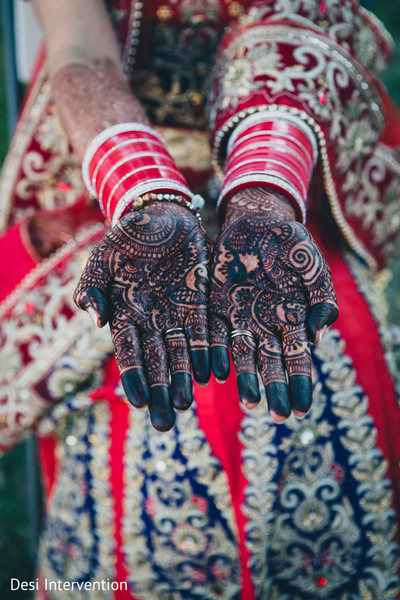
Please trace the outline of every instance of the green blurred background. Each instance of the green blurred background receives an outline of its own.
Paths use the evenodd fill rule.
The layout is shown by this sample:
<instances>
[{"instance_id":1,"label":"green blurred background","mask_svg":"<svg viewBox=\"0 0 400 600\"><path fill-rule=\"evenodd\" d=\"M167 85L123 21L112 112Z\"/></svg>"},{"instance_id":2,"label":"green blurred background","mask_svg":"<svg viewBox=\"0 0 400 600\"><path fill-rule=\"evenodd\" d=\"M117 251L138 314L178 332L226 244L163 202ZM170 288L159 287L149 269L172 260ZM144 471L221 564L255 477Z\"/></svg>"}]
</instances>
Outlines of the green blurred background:
<instances>
[{"instance_id":1,"label":"green blurred background","mask_svg":"<svg viewBox=\"0 0 400 600\"><path fill-rule=\"evenodd\" d=\"M28 487L27 481L35 478L34 455L34 445L23 443L12 452L0 459L0 600L26 599L30 597L28 592L10 592L10 578L14 577L24 581L34 579L35 548L37 535L37 519L34 523L40 502L37 497L40 488L33 486ZM372 6L375 13L384 23L395 39L397 47L390 66L383 80L400 106L400 0L385 1L381 0L374 0ZM5 61L4 54L1 50L4 36L2 16L0 12L0 163L3 159L8 145L7 113L5 83ZM392 277L388 290L391 318L395 324L400 325L400 257L391 264Z\"/></svg>"}]
</instances>

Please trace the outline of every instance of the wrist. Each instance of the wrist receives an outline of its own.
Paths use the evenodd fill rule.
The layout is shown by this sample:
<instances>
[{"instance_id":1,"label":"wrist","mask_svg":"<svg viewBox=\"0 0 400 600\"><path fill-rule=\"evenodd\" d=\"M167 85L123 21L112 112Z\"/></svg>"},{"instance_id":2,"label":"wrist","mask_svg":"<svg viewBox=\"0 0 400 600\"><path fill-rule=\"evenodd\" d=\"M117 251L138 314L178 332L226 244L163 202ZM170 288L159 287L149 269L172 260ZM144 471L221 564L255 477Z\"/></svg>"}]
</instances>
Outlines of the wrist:
<instances>
[{"instance_id":1,"label":"wrist","mask_svg":"<svg viewBox=\"0 0 400 600\"><path fill-rule=\"evenodd\" d=\"M229 198L226 204L225 221L249 214L256 214L270 221L296 220L296 211L293 205L284 195L277 192L272 192L264 188L258 187L254 187L236 193Z\"/></svg>"}]
</instances>

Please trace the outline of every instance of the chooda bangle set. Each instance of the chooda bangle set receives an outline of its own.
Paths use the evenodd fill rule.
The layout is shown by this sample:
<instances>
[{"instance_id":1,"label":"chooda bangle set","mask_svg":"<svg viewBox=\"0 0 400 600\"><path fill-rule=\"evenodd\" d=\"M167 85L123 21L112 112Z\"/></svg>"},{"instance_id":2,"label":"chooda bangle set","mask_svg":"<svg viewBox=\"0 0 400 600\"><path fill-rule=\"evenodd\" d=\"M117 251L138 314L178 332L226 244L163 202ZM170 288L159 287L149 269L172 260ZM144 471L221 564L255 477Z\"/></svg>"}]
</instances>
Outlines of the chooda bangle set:
<instances>
[{"instance_id":1,"label":"chooda bangle set","mask_svg":"<svg viewBox=\"0 0 400 600\"><path fill-rule=\"evenodd\" d=\"M200 196L192 194L185 180L168 151L163 139L152 128L136 123L122 123L108 128L95 137L88 147L83 161L82 172L85 185L89 192L97 198L102 212L110 220L113 227L128 211L141 209L146 202L163 201L175 202L184 206L200 218L199 210L204 202Z\"/></svg>"},{"instance_id":2,"label":"chooda bangle set","mask_svg":"<svg viewBox=\"0 0 400 600\"><path fill-rule=\"evenodd\" d=\"M227 155L224 168L224 180L218 201L218 217L222 220L227 200L236 192L251 187L265 187L282 193L292 202L297 212L297 218L304 223L306 215L307 197L313 169L318 157L318 147L312 128L297 115L270 110L253 114L243 119L236 127L230 137L227 147Z\"/></svg>"},{"instance_id":3,"label":"chooda bangle set","mask_svg":"<svg viewBox=\"0 0 400 600\"><path fill-rule=\"evenodd\" d=\"M170 154L163 139L150 127L136 123L122 123L108 128L95 137L87 149L82 166L83 179L89 192L98 199L101 209L113 226L128 212L141 209L144 204L155 201L166 201L181 204L193 212L199 220L204 201L199 195L193 195ZM247 116L237 125L229 139L224 171L225 175L218 201L218 217L222 220L226 202L234 193L249 187L267 187L280 192L291 200L297 211L299 221L305 222L308 189L314 167L318 157L318 148L312 128L298 116L280 111L267 110Z\"/></svg>"}]
</instances>

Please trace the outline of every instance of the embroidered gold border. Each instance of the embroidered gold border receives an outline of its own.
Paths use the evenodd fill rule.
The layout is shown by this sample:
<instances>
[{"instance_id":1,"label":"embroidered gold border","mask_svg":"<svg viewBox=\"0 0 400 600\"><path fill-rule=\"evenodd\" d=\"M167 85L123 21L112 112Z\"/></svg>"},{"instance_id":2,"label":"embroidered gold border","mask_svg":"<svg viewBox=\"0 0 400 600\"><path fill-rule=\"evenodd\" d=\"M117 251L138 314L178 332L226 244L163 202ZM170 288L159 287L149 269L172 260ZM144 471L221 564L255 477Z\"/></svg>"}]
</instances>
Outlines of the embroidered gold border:
<instances>
[{"instance_id":1,"label":"embroidered gold border","mask_svg":"<svg viewBox=\"0 0 400 600\"><path fill-rule=\"evenodd\" d=\"M20 119L17 124L10 146L3 165L0 177L0 232L4 232L7 228L11 210L12 210L12 200L17 178L21 168L21 163L34 132L47 106L51 96L51 92L50 85L47 79L46 70L43 66L34 83L27 100L27 104Z\"/></svg>"}]
</instances>

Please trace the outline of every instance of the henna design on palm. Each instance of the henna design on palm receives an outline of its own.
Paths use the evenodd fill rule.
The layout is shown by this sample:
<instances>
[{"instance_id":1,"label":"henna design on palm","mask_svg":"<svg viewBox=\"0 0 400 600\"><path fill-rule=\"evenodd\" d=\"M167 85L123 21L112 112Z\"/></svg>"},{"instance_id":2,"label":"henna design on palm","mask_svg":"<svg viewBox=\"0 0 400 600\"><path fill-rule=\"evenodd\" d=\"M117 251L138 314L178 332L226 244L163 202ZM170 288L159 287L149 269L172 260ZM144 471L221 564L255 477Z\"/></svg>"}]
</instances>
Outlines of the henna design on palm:
<instances>
[{"instance_id":1,"label":"henna design on palm","mask_svg":"<svg viewBox=\"0 0 400 600\"><path fill-rule=\"evenodd\" d=\"M210 320L210 335L213 371L218 379L225 380L229 373L228 339L231 329L244 329L252 332L256 338L236 337L232 340L231 353L237 377L240 400L246 404L257 403L260 399L256 373L258 368L266 390L270 413L277 422L285 420L292 410L298 417L306 413L311 404L311 362L309 342L318 342L324 327L330 325L338 316L337 304L330 271L325 259L306 228L294 220L294 212L283 198L269 193L265 190L254 188L239 193L230 200L225 221L215 246L211 279Z\"/></svg>"},{"instance_id":2,"label":"henna design on palm","mask_svg":"<svg viewBox=\"0 0 400 600\"><path fill-rule=\"evenodd\" d=\"M209 252L205 235L195 216L182 206L158 202L147 206L144 210L127 214L103 239L91 254L74 295L75 303L84 310L91 308L95 311L100 327L109 321L122 382L129 401L138 408L148 405L153 425L160 430L169 430L174 424L174 408L182 410L188 408L193 400L191 368L195 379L200 383L206 383L210 376L207 321L208 266ZM166 332L177 327L179 331Z\"/></svg>"}]
</instances>

